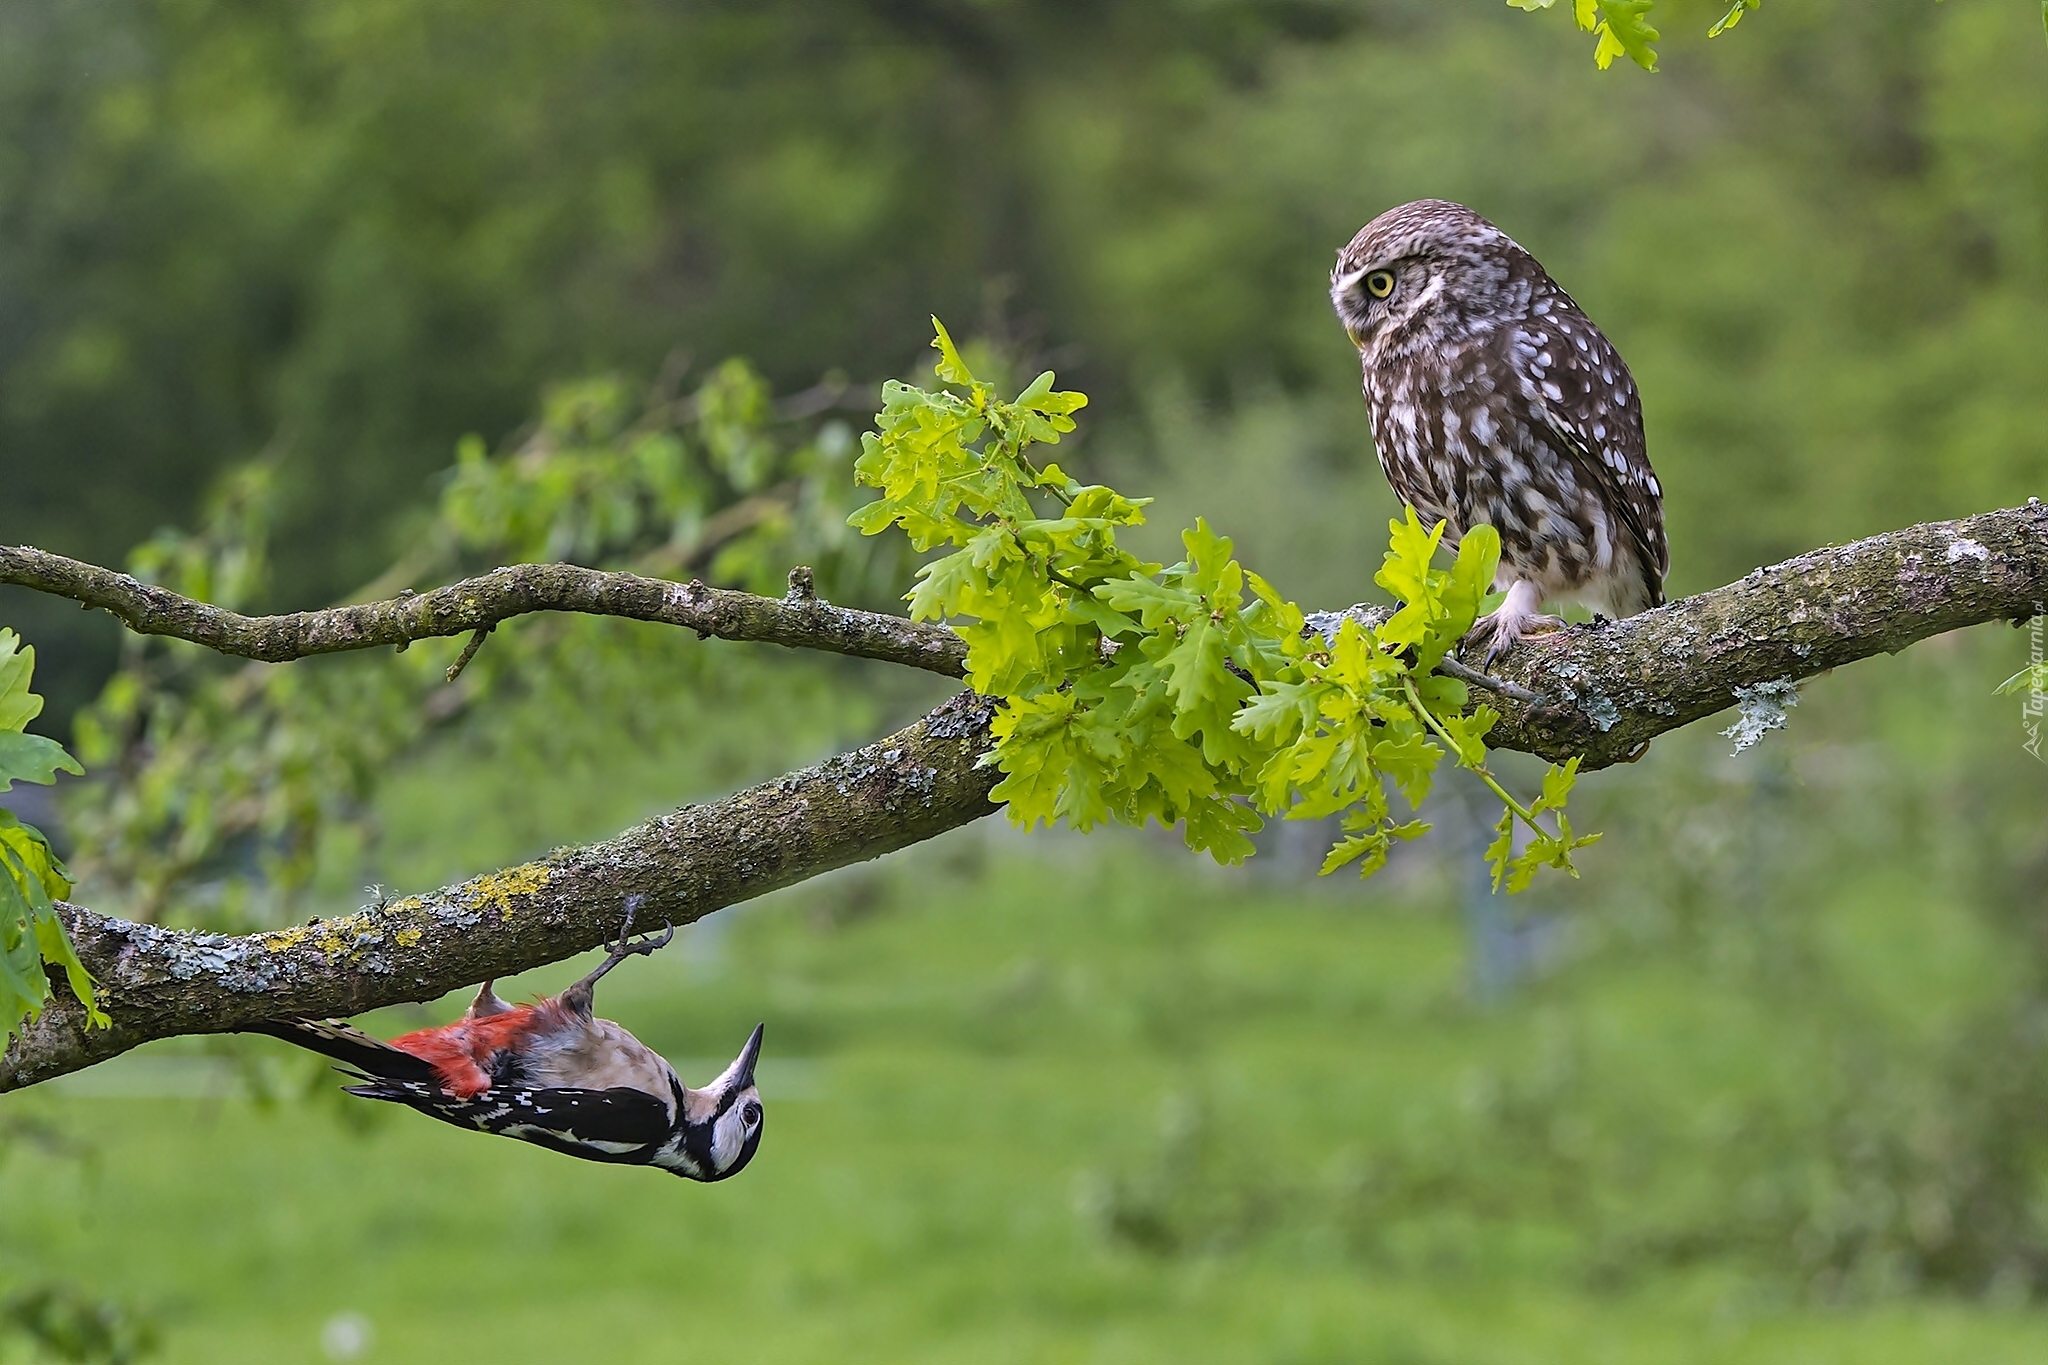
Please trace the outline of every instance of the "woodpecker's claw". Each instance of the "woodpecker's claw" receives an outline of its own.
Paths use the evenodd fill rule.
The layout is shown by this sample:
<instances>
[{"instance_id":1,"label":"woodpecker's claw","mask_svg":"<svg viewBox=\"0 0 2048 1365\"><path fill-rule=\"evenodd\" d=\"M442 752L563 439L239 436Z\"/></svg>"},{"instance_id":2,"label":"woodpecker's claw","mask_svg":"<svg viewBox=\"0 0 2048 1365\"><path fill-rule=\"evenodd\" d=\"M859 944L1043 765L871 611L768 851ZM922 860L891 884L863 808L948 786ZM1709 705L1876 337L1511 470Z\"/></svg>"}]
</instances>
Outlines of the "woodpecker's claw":
<instances>
[{"instance_id":1,"label":"woodpecker's claw","mask_svg":"<svg viewBox=\"0 0 2048 1365\"><path fill-rule=\"evenodd\" d=\"M669 923L659 935L651 934L633 942L628 942L622 939L612 952L622 960L625 956L650 954L666 946L673 938L675 930L673 924Z\"/></svg>"},{"instance_id":2,"label":"woodpecker's claw","mask_svg":"<svg viewBox=\"0 0 2048 1365\"><path fill-rule=\"evenodd\" d=\"M636 944L629 942L633 921L638 909L645 897L635 892L626 898L619 938L612 952L612 965L629 955L646 955L664 947L673 939L674 927L672 923L666 924L663 933L658 937L649 935Z\"/></svg>"},{"instance_id":3,"label":"woodpecker's claw","mask_svg":"<svg viewBox=\"0 0 2048 1365\"><path fill-rule=\"evenodd\" d=\"M472 1019L486 1018L510 1012L514 1008L495 994L493 980L486 980L481 985L469 1008L465 1017Z\"/></svg>"},{"instance_id":4,"label":"woodpecker's claw","mask_svg":"<svg viewBox=\"0 0 2048 1365\"><path fill-rule=\"evenodd\" d=\"M666 924L660 935L650 935L636 941L630 937L634 913L644 898L636 894L628 897L619 938L603 961L584 978L566 991L562 998L585 1013L589 1012L595 984L612 969L631 956L648 955L666 946L673 939L674 925Z\"/></svg>"}]
</instances>

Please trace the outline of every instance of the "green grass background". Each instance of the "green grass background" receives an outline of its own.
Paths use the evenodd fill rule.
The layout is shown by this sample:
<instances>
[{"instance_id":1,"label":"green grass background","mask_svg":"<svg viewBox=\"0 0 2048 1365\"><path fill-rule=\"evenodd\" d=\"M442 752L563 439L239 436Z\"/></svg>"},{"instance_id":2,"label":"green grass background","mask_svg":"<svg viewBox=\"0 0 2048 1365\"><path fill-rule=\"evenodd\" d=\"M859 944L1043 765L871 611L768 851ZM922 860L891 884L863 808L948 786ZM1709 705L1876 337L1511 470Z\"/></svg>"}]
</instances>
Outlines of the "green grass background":
<instances>
[{"instance_id":1,"label":"green grass background","mask_svg":"<svg viewBox=\"0 0 2048 1365\"><path fill-rule=\"evenodd\" d=\"M1799 1121L1827 1086L1829 1046L1846 1024L1828 993L1773 994L1708 951L1598 947L1596 917L1560 934L1583 945L1497 1003L1474 998L1457 862L1412 859L1369 888L1207 870L1153 838L1019 837L991 821L875 867L852 870L684 930L673 949L607 979L600 1006L704 1078L765 1018L768 1133L758 1161L718 1187L583 1163L393 1112L354 1115L322 1096L255 1103L233 1073L190 1041L154 1046L102 1070L8 1099L0 1115L51 1125L56 1144L16 1138L0 1166L0 1279L71 1278L159 1314L169 1362L322 1360L322 1327L343 1313L368 1319L371 1361L522 1360L1483 1362L2021 1362L2048 1358L2048 1314L1989 1294L1817 1292L1770 1247L1772 1222L1686 1250L1644 1228L1708 1226L1748 1197L1742 1177L1808 1161ZM1961 998L1997 990L1999 960L1969 923L1896 883L1860 889L1855 917L1828 922L1840 981L1947 980ZM429 858L457 825L487 845L505 783L454 781L461 764L424 770L391 795L398 848ZM570 962L513 982L517 990L557 990L588 964ZM453 1000L371 1018L392 1031L451 1013ZM1587 861L1589 878L1624 878L1630 863L1619 848ZM279 1047L246 1043L290 1088L298 1074ZM1715 766L1697 745L1667 765ZM1768 1151L1753 1116L1779 1115Z\"/></svg>"}]
</instances>

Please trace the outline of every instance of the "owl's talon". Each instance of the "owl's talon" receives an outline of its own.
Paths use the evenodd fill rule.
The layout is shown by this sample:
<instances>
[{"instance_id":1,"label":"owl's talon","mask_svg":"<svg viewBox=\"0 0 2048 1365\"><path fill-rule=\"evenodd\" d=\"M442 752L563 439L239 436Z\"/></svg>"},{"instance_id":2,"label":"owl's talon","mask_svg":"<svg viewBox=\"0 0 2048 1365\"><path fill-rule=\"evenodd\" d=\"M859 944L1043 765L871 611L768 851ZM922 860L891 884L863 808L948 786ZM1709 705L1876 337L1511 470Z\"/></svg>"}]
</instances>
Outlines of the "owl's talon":
<instances>
[{"instance_id":1,"label":"owl's talon","mask_svg":"<svg viewBox=\"0 0 2048 1365\"><path fill-rule=\"evenodd\" d=\"M1482 668L1490 668L1494 661L1507 653L1519 642L1555 634L1567 628L1568 623L1562 618L1540 612L1541 592L1535 585L1525 580L1518 580L1512 584L1500 605L1492 612L1478 619L1465 638L1466 643L1485 642L1486 648Z\"/></svg>"},{"instance_id":2,"label":"owl's talon","mask_svg":"<svg viewBox=\"0 0 2048 1365\"><path fill-rule=\"evenodd\" d=\"M1505 656L1517 643L1552 640L1569 627L1569 623L1560 618L1545 615L1537 617L1526 623L1522 629L1510 631L1495 628L1490 635L1483 668L1490 668L1495 660Z\"/></svg>"}]
</instances>

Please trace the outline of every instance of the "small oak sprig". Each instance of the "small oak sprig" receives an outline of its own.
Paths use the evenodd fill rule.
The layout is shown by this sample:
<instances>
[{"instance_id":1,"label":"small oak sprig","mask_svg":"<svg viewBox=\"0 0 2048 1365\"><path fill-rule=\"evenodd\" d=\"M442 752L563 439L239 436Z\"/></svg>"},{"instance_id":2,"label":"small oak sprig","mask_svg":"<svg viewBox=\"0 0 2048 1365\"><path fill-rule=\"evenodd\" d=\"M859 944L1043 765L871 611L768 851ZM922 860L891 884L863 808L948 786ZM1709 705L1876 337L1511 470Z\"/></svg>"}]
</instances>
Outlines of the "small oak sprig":
<instances>
[{"instance_id":1,"label":"small oak sprig","mask_svg":"<svg viewBox=\"0 0 2048 1365\"><path fill-rule=\"evenodd\" d=\"M0 810L0 1051L24 1021L36 1018L50 996L49 967L62 968L70 989L85 1008L90 1026L109 1027L110 1019L96 1004L92 978L78 957L53 906L73 889L66 870L39 829L20 821L11 811ZM35 650L23 647L13 630L0 629L0 791L7 791L17 779L48 785L59 771L80 774L84 769L57 741L24 731L42 709L42 699L30 690Z\"/></svg>"}]
</instances>

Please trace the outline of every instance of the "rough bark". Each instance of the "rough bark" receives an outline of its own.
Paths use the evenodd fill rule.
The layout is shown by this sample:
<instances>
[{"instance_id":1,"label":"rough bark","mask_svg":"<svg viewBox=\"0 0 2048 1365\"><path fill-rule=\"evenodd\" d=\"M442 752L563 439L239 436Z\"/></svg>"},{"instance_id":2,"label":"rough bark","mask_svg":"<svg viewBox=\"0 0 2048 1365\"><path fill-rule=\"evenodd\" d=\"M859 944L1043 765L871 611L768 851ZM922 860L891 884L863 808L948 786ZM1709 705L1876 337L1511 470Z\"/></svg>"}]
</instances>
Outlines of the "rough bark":
<instances>
[{"instance_id":1,"label":"rough bark","mask_svg":"<svg viewBox=\"0 0 2048 1365\"><path fill-rule=\"evenodd\" d=\"M591 949L613 932L625 893L644 893L652 914L680 923L821 872L913 844L989 813L988 704L964 694L909 728L866 748L715 803L685 808L611 840L344 917L272 933L232 938L120 922L71 905L64 911L82 957L103 986L114 1029L83 1031L77 1007L63 992L0 1060L0 1092L76 1070L157 1037L231 1030L264 1017L347 1014L438 994ZM2048 597L2048 507L2028 506L1917 526L1843 546L1823 548L1624 622L1575 629L1519 649L1495 667L1503 682L1544 698L1533 705L1496 693L1485 699L1504 713L1490 743L1559 760L1583 753L1588 771L1636 757L1653 737L1734 705L1738 690L1804 678L1965 625L2039 616ZM0 578L110 608L139 629L196 639L231 653L280 658L450 634L527 610L591 610L676 623L722 635L864 655L957 675L957 641L947 631L811 602L797 586L783 602L708 589L685 601L678 585L577 569L509 570L414 598L286 617L240 618L72 561L21 550L0 552Z\"/></svg>"}]
</instances>

